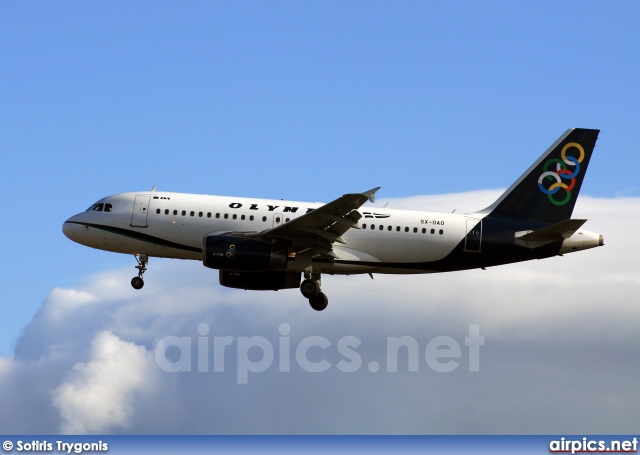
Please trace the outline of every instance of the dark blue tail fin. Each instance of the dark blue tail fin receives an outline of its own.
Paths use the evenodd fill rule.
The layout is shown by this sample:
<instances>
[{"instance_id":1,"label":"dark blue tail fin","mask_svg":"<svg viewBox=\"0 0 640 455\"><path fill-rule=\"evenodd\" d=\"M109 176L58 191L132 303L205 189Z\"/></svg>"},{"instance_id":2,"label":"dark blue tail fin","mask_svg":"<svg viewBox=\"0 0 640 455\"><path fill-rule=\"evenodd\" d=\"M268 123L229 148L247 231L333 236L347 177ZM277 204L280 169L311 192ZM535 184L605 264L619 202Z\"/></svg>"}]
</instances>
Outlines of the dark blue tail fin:
<instances>
[{"instance_id":1,"label":"dark blue tail fin","mask_svg":"<svg viewBox=\"0 0 640 455\"><path fill-rule=\"evenodd\" d=\"M599 130L577 128L568 130L495 202L489 207L480 212L495 217L505 217L523 219L537 219L551 224L570 219L579 192L598 136Z\"/></svg>"}]
</instances>

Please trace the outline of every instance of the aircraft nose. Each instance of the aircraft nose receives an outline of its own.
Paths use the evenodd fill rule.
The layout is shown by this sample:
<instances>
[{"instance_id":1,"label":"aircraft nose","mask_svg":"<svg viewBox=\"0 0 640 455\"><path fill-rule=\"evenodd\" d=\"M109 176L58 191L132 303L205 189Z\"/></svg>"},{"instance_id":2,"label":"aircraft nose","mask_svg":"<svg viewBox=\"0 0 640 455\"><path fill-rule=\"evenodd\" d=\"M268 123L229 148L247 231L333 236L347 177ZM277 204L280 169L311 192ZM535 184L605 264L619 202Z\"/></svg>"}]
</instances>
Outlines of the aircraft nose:
<instances>
[{"instance_id":1,"label":"aircraft nose","mask_svg":"<svg viewBox=\"0 0 640 455\"><path fill-rule=\"evenodd\" d=\"M62 230L65 236L71 240L75 240L74 237L76 233L76 224L72 223L68 220L63 223Z\"/></svg>"}]
</instances>

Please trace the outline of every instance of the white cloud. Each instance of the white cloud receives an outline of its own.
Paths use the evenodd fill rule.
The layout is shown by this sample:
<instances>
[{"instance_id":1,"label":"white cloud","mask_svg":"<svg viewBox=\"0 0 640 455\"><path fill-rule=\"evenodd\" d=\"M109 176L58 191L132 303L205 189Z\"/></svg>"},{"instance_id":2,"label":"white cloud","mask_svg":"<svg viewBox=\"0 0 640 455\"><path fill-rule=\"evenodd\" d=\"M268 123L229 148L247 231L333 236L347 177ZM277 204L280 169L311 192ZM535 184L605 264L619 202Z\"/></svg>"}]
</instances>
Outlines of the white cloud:
<instances>
[{"instance_id":1,"label":"white cloud","mask_svg":"<svg viewBox=\"0 0 640 455\"><path fill-rule=\"evenodd\" d=\"M48 315L52 323L53 322L63 321L69 312L77 311L82 306L87 305L97 300L96 296L90 292L71 289L66 289L56 288L51 291L50 295L51 299L55 300L58 304L47 307Z\"/></svg>"},{"instance_id":2,"label":"white cloud","mask_svg":"<svg viewBox=\"0 0 640 455\"><path fill-rule=\"evenodd\" d=\"M554 258L479 270L432 275L323 277L323 288L331 301L324 313L313 312L297 290L258 292L225 289L217 285L217 273L191 261L152 260L143 291L134 291L129 284L133 267L91 275L79 289L54 289L20 338L14 358L0 359L0 427L7 433L105 432L170 433L632 433L640 422L640 366L637 362L640 279L635 227L640 221L640 198L600 199L581 197L573 216L591 219L584 227L605 235L605 247ZM239 337L265 337L274 347L274 363L263 373L248 373L248 385L238 385ZM500 191L393 200L391 207L404 207L476 210L488 206ZM192 371L168 374L154 363L157 342L168 336L190 338ZM460 367L447 374L430 371L424 358L427 343L436 336L449 336L461 345ZM408 372L405 353L400 356L397 373L386 373L386 339L401 336L415 337L420 349L419 372ZM332 343L327 349L311 348L308 354L311 361L327 360L332 366L324 373L308 373L295 362L295 348L307 336L322 336ZM351 374L336 369L343 357L336 348L340 339L347 336L358 337L362 368ZM464 343L470 324L478 324L485 339L478 373L468 372L469 351ZM233 343L225 352L225 372L213 372L214 337L233 336ZM289 373L279 372L281 338L291 344ZM208 348L209 372L198 372L200 335ZM289 337L280 337L278 329L284 322L292 328ZM260 361L260 350L255 348L247 354L253 363ZM167 350L168 359L178 361L178 348ZM202 322L211 329L204 337L196 331ZM370 361L379 362L380 372L369 373Z\"/></svg>"},{"instance_id":3,"label":"white cloud","mask_svg":"<svg viewBox=\"0 0 640 455\"><path fill-rule=\"evenodd\" d=\"M122 340L108 331L103 331L96 335L91 348L91 360L86 363L78 363L74 365L68 379L52 392L54 406L59 409L62 419L61 432L71 434L104 433L111 432L115 429L126 428L130 423L135 395L149 392L153 387L153 380L156 372L154 362L145 348Z\"/></svg>"},{"instance_id":4,"label":"white cloud","mask_svg":"<svg viewBox=\"0 0 640 455\"><path fill-rule=\"evenodd\" d=\"M376 204L376 206L383 206L388 203L389 208L397 209L420 210L446 212L467 213L481 210L487 207L501 195L504 190L481 190L471 192L447 194L441 195L426 195L395 199L381 198Z\"/></svg>"},{"instance_id":5,"label":"white cloud","mask_svg":"<svg viewBox=\"0 0 640 455\"><path fill-rule=\"evenodd\" d=\"M1 380L8 375L11 371L13 367L13 357L6 358L2 357L0 357L0 380Z\"/></svg>"}]
</instances>

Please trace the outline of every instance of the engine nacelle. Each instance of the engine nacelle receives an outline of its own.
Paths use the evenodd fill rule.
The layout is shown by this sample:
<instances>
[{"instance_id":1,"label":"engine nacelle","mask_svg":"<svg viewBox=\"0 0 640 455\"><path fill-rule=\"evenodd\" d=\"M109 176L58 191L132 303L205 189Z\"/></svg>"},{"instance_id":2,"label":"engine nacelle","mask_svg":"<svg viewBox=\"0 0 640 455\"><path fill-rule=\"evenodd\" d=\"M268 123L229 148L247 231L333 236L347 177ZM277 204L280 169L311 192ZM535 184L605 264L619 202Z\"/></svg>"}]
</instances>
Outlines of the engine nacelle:
<instances>
[{"instance_id":1,"label":"engine nacelle","mask_svg":"<svg viewBox=\"0 0 640 455\"><path fill-rule=\"evenodd\" d=\"M249 290L274 290L296 288L300 287L301 276L300 272L271 271L257 272L241 272L220 270L219 274L220 284L226 287Z\"/></svg>"},{"instance_id":2,"label":"engine nacelle","mask_svg":"<svg viewBox=\"0 0 640 455\"><path fill-rule=\"evenodd\" d=\"M262 241L241 237L221 235L210 235L203 238L203 264L207 267L216 269L238 271L259 271L285 269L287 264L287 250Z\"/></svg>"}]
</instances>

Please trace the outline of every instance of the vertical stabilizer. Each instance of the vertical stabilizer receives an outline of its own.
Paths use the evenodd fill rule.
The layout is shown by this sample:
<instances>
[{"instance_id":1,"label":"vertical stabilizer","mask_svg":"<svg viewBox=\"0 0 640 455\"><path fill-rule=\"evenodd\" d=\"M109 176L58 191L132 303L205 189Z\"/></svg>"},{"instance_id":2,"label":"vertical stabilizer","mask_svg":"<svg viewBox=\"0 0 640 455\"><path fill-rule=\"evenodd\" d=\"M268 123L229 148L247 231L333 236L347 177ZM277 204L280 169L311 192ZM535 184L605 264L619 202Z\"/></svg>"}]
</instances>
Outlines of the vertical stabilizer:
<instances>
[{"instance_id":1,"label":"vertical stabilizer","mask_svg":"<svg viewBox=\"0 0 640 455\"><path fill-rule=\"evenodd\" d=\"M480 212L488 216L524 219L537 219L551 224L570 219L579 192L598 136L599 130L575 128L568 130L495 202L489 207Z\"/></svg>"}]
</instances>

